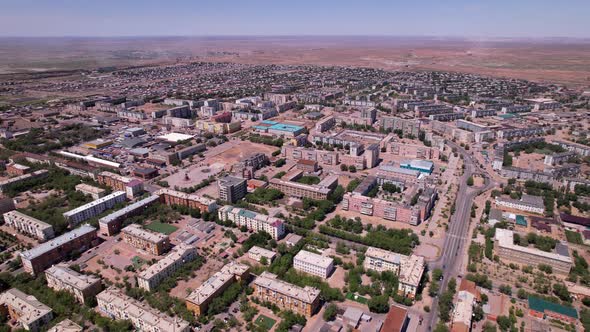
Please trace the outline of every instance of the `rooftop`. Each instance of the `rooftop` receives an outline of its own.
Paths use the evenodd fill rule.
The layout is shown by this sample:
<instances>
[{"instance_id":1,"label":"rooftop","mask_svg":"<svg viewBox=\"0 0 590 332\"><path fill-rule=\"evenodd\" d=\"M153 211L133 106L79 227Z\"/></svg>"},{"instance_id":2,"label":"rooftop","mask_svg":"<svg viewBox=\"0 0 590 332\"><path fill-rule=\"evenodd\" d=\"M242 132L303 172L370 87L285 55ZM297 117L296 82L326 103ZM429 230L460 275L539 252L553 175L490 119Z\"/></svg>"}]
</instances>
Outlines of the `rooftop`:
<instances>
[{"instance_id":1,"label":"rooftop","mask_svg":"<svg viewBox=\"0 0 590 332\"><path fill-rule=\"evenodd\" d=\"M578 314L576 309L571 307L567 307L562 305L547 301L543 299L533 296L529 296L528 301L529 309L540 312L544 313L545 311L549 311L577 319L578 318Z\"/></svg>"},{"instance_id":2,"label":"rooftop","mask_svg":"<svg viewBox=\"0 0 590 332\"><path fill-rule=\"evenodd\" d=\"M333 259L329 257L327 257L307 251L303 250L300 250L294 258L294 260L298 260L309 263L315 266L318 266L323 268L327 268L331 265L333 264Z\"/></svg>"},{"instance_id":3,"label":"rooftop","mask_svg":"<svg viewBox=\"0 0 590 332\"><path fill-rule=\"evenodd\" d=\"M29 324L34 322L52 311L52 309L39 301L33 296L24 293L17 289L13 288L3 293L0 294L0 303L10 307L19 316L19 320Z\"/></svg>"},{"instance_id":4,"label":"rooftop","mask_svg":"<svg viewBox=\"0 0 590 332\"><path fill-rule=\"evenodd\" d=\"M27 251L21 252L21 256L26 259L31 259L35 258L67 243L75 239L85 235L96 231L97 229L87 224L85 224L73 230L51 240L47 242L41 244Z\"/></svg>"},{"instance_id":5,"label":"rooftop","mask_svg":"<svg viewBox=\"0 0 590 332\"><path fill-rule=\"evenodd\" d=\"M95 284L101 280L93 275L87 275L79 273L76 271L71 269L66 265L59 264L53 266L49 268L45 271L46 275L50 275L64 283L74 288L79 290L84 289Z\"/></svg>"},{"instance_id":6,"label":"rooftop","mask_svg":"<svg viewBox=\"0 0 590 332\"><path fill-rule=\"evenodd\" d=\"M134 237L139 238L152 243L158 243L164 241L168 238L166 235L148 230L147 229L143 229L140 225L136 224L131 224L122 229L122 232L130 235Z\"/></svg>"},{"instance_id":7,"label":"rooftop","mask_svg":"<svg viewBox=\"0 0 590 332\"><path fill-rule=\"evenodd\" d=\"M510 230L497 228L495 235L495 239L500 247L502 247L521 252L533 255L545 257L551 259L556 260L567 263L573 263L569 255L569 251L566 251L561 250L561 253L546 252L535 248L525 247L514 244L514 232ZM566 253L567 252L567 255L562 255Z\"/></svg>"},{"instance_id":8,"label":"rooftop","mask_svg":"<svg viewBox=\"0 0 590 332\"><path fill-rule=\"evenodd\" d=\"M126 193L122 191L117 191L105 196L84 205L78 207L72 210L66 212L62 215L67 218L71 216L103 203L122 196L125 197Z\"/></svg>"},{"instance_id":9,"label":"rooftop","mask_svg":"<svg viewBox=\"0 0 590 332\"><path fill-rule=\"evenodd\" d=\"M320 294L320 290L312 287L306 286L303 288L286 282L278 279L276 275L275 275L266 271L259 276L254 280L254 284L255 284L261 287L270 289L277 292L299 300L306 303L313 303Z\"/></svg>"}]
</instances>

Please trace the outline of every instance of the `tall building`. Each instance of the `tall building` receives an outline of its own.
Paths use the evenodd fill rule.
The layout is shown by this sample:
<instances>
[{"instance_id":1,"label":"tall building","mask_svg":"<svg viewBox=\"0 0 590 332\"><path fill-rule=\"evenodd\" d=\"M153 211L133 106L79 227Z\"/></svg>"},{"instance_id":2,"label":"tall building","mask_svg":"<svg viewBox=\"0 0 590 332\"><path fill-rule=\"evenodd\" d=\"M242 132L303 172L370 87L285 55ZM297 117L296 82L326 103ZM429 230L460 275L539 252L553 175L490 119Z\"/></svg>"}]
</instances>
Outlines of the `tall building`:
<instances>
[{"instance_id":1,"label":"tall building","mask_svg":"<svg viewBox=\"0 0 590 332\"><path fill-rule=\"evenodd\" d=\"M144 229L139 225L135 224L131 224L122 229L123 241L138 249L143 250L153 255L160 255L169 249L170 242L168 236L163 234Z\"/></svg>"},{"instance_id":2,"label":"tall building","mask_svg":"<svg viewBox=\"0 0 590 332\"><path fill-rule=\"evenodd\" d=\"M116 191L108 195L64 213L63 214L64 217L72 227L84 221L97 216L101 214L107 210L113 208L116 204L121 203L125 201L126 196L125 192L120 191Z\"/></svg>"},{"instance_id":3,"label":"tall building","mask_svg":"<svg viewBox=\"0 0 590 332\"><path fill-rule=\"evenodd\" d=\"M364 268L368 270L373 270L378 272L391 271L399 276L398 294L399 293L410 298L414 298L421 280L425 267L425 262L424 257L415 255L407 256L377 248L369 247L365 254Z\"/></svg>"},{"instance_id":4,"label":"tall building","mask_svg":"<svg viewBox=\"0 0 590 332\"><path fill-rule=\"evenodd\" d=\"M52 226L42 221L22 213L15 210L4 213L3 216L5 223L20 233L27 235L32 236L41 241L46 241L54 237L54 231Z\"/></svg>"},{"instance_id":5,"label":"tall building","mask_svg":"<svg viewBox=\"0 0 590 332\"><path fill-rule=\"evenodd\" d=\"M301 314L309 318L317 311L320 303L320 290L309 286L303 288L278 279L276 275L265 271L253 281L254 292L253 295L262 301L267 301L278 306L282 310L290 310L297 314Z\"/></svg>"},{"instance_id":6,"label":"tall building","mask_svg":"<svg viewBox=\"0 0 590 332\"><path fill-rule=\"evenodd\" d=\"M218 216L220 220L225 221L229 220L236 224L239 227L245 226L248 230L255 231L264 231L272 236L272 238L276 240L281 239L285 232L284 223L281 219L261 214L248 210L227 205L218 210Z\"/></svg>"},{"instance_id":7,"label":"tall building","mask_svg":"<svg viewBox=\"0 0 590 332\"><path fill-rule=\"evenodd\" d=\"M160 282L170 276L185 264L193 260L197 257L197 251L195 247L181 244L175 248L175 250L140 273L137 278L139 287L144 289L147 291L151 291L160 284Z\"/></svg>"},{"instance_id":8,"label":"tall building","mask_svg":"<svg viewBox=\"0 0 590 332\"><path fill-rule=\"evenodd\" d=\"M162 332L166 331L183 332L187 332L191 331L189 323L177 317L171 317L158 311L155 309L122 293L117 288L108 288L97 295L98 310L112 319L121 320L129 319L137 331L148 332Z\"/></svg>"},{"instance_id":9,"label":"tall building","mask_svg":"<svg viewBox=\"0 0 590 332\"><path fill-rule=\"evenodd\" d=\"M310 274L322 278L326 278L330 275L334 268L334 261L332 258L313 253L305 250L300 250L297 254L293 259L293 266L296 270Z\"/></svg>"},{"instance_id":10,"label":"tall building","mask_svg":"<svg viewBox=\"0 0 590 332\"><path fill-rule=\"evenodd\" d=\"M27 272L34 275L45 270L46 268L63 260L69 256L85 250L95 245L97 241L97 230L92 226L85 224L71 231L39 245L29 250L20 253L24 269Z\"/></svg>"},{"instance_id":11,"label":"tall building","mask_svg":"<svg viewBox=\"0 0 590 332\"><path fill-rule=\"evenodd\" d=\"M48 287L58 291L65 291L71 293L80 303L84 304L86 300L94 296L100 292L102 287L100 278L98 278L92 275L85 275L71 269L66 264L59 264L48 268L45 272Z\"/></svg>"},{"instance_id":12,"label":"tall building","mask_svg":"<svg viewBox=\"0 0 590 332\"><path fill-rule=\"evenodd\" d=\"M207 313L208 306L214 298L221 294L226 289L235 282L240 282L248 277L249 273L249 266L235 262L231 262L227 264L219 271L214 274L190 294L186 299L186 303L187 309L193 312L197 317Z\"/></svg>"},{"instance_id":13,"label":"tall building","mask_svg":"<svg viewBox=\"0 0 590 332\"><path fill-rule=\"evenodd\" d=\"M37 300L35 297L24 293L17 289L13 288L0 294L0 312L16 322L24 329L33 332L41 330L42 327L50 322L53 317L53 313L51 308Z\"/></svg>"},{"instance_id":14,"label":"tall building","mask_svg":"<svg viewBox=\"0 0 590 332\"><path fill-rule=\"evenodd\" d=\"M246 179L237 177L229 176L224 176L226 177L219 178L217 182L219 198L230 203L234 203L246 196L247 190L247 183Z\"/></svg>"}]
</instances>

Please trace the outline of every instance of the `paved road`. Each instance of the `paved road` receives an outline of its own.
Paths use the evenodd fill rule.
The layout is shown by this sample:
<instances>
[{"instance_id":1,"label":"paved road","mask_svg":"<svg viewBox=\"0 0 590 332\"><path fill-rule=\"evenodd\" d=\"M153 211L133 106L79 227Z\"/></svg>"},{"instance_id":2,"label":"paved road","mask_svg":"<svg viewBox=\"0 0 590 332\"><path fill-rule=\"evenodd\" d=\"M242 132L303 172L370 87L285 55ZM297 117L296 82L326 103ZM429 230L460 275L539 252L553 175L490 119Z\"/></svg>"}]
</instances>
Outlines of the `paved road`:
<instances>
[{"instance_id":1,"label":"paved road","mask_svg":"<svg viewBox=\"0 0 590 332\"><path fill-rule=\"evenodd\" d=\"M496 183L490 182L488 174L475 163L471 153L469 153L458 145L451 141L446 142L452 148L456 148L457 152L463 157L465 168L464 174L459 181L459 188L455 208L455 213L452 215L448 230L446 235L442 253L438 260L434 261L429 264L429 269L441 268L443 271L443 280L441 284L441 292L446 288L448 280L452 277L457 277L463 259L464 251L460 249L465 245L470 237L468 233L471 209L474 198L481 193L494 187ZM431 329L435 326L438 319L438 297L433 300L429 317L425 319L428 323L427 328ZM484 176L485 182L483 188L473 188L466 185L466 180L476 172Z\"/></svg>"}]
</instances>

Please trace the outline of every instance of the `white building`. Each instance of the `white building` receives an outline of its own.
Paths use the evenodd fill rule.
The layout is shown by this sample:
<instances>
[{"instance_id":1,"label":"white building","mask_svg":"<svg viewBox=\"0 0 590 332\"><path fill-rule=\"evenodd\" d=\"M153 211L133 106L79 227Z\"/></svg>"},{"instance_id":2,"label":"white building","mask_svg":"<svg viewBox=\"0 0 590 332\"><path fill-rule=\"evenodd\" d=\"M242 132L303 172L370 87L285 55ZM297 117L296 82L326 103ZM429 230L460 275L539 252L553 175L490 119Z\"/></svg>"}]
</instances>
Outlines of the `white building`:
<instances>
[{"instance_id":1,"label":"white building","mask_svg":"<svg viewBox=\"0 0 590 332\"><path fill-rule=\"evenodd\" d=\"M317 254L303 250L300 250L293 260L293 266L296 270L300 271L323 278L327 278L331 273L334 268L333 258L327 257Z\"/></svg>"},{"instance_id":2,"label":"white building","mask_svg":"<svg viewBox=\"0 0 590 332\"><path fill-rule=\"evenodd\" d=\"M149 291L151 291L160 284L160 282L170 276L185 264L193 260L197 257L197 251L195 247L181 244L171 253L146 269L139 274L137 278L139 287Z\"/></svg>"},{"instance_id":3,"label":"white building","mask_svg":"<svg viewBox=\"0 0 590 332\"><path fill-rule=\"evenodd\" d=\"M32 236L39 240L44 241L54 238L54 231L52 226L42 221L22 213L15 210L4 213L3 216L5 223L20 233Z\"/></svg>"},{"instance_id":4,"label":"white building","mask_svg":"<svg viewBox=\"0 0 590 332\"><path fill-rule=\"evenodd\" d=\"M66 291L70 293L81 303L85 303L85 300L96 295L101 289L101 280L93 275L85 275L71 269L66 265L59 264L48 268L45 272L48 287L58 291Z\"/></svg>"},{"instance_id":5,"label":"white building","mask_svg":"<svg viewBox=\"0 0 590 332\"><path fill-rule=\"evenodd\" d=\"M495 201L496 205L528 212L534 213L543 214L545 210L544 202L542 197L523 194L520 200L513 199L505 197L496 197Z\"/></svg>"},{"instance_id":6,"label":"white building","mask_svg":"<svg viewBox=\"0 0 590 332\"><path fill-rule=\"evenodd\" d=\"M68 211L63 214L64 218L68 221L70 225L74 226L86 220L97 216L109 209L113 208L116 204L124 202L126 198L126 193L122 191L116 191L116 192L89 203L81 206L72 210Z\"/></svg>"},{"instance_id":7,"label":"white building","mask_svg":"<svg viewBox=\"0 0 590 332\"><path fill-rule=\"evenodd\" d=\"M225 221L229 220L235 223L239 227L245 226L248 230L255 231L264 231L271 235L272 238L276 240L281 239L285 232L283 221L281 219L261 214L248 210L227 205L220 209L219 208L218 215L220 220Z\"/></svg>"},{"instance_id":8,"label":"white building","mask_svg":"<svg viewBox=\"0 0 590 332\"><path fill-rule=\"evenodd\" d=\"M408 256L373 247L369 247L365 253L364 268L368 270L374 270L380 272L387 271L391 271L398 275L399 278L398 293L411 298L415 297L417 289L420 283L425 267L425 262L424 257L415 255Z\"/></svg>"},{"instance_id":9,"label":"white building","mask_svg":"<svg viewBox=\"0 0 590 332\"><path fill-rule=\"evenodd\" d=\"M101 188L93 186L83 183L82 183L75 186L76 191L79 191L86 195L90 195L94 200L97 200L105 195L105 190Z\"/></svg>"},{"instance_id":10,"label":"white building","mask_svg":"<svg viewBox=\"0 0 590 332\"><path fill-rule=\"evenodd\" d=\"M248 252L248 257L258 262L260 262L263 257L267 260L268 264L269 264L273 261L276 256L276 253L270 250L265 249L257 246L252 246Z\"/></svg>"}]
</instances>

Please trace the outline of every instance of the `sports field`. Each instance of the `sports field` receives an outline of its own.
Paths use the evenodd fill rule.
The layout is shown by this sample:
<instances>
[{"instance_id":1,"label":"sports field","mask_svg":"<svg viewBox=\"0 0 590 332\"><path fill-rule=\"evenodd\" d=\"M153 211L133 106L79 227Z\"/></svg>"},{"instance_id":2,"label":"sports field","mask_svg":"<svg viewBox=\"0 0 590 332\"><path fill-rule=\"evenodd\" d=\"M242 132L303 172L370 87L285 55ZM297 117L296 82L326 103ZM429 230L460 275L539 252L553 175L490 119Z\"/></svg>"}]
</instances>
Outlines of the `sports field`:
<instances>
[{"instance_id":1,"label":"sports field","mask_svg":"<svg viewBox=\"0 0 590 332\"><path fill-rule=\"evenodd\" d=\"M274 319L268 317L263 315L259 315L256 319L254 323L267 331L268 331L273 327L276 322Z\"/></svg>"},{"instance_id":2,"label":"sports field","mask_svg":"<svg viewBox=\"0 0 590 332\"><path fill-rule=\"evenodd\" d=\"M158 222L160 221L155 221L145 226L146 229L161 233L167 235L169 235L178 229L174 226L169 224Z\"/></svg>"}]
</instances>

